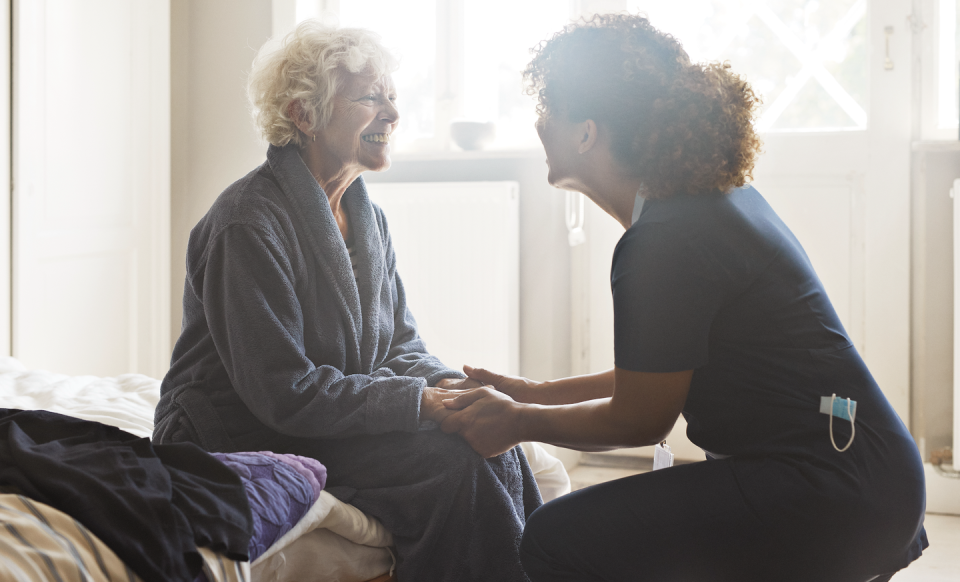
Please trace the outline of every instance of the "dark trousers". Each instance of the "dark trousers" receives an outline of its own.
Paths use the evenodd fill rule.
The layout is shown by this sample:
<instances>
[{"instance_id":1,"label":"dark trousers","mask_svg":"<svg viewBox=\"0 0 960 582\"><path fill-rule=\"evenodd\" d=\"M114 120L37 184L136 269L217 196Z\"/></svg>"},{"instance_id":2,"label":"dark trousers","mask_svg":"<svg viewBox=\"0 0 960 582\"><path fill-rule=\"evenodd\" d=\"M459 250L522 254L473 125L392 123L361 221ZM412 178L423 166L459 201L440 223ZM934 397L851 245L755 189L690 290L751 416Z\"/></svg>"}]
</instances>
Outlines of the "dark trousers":
<instances>
[{"instance_id":1,"label":"dark trousers","mask_svg":"<svg viewBox=\"0 0 960 582\"><path fill-rule=\"evenodd\" d=\"M535 511L528 520L521 544L521 562L532 582L549 581L756 582L865 582L880 572L852 574L847 564L840 565L850 553L834 545L836 538L829 533L835 524L823 523L823 530L800 522L786 536L774 530L791 526L759 514L744 498L729 459L682 465L593 486L554 500Z\"/></svg>"}]
</instances>

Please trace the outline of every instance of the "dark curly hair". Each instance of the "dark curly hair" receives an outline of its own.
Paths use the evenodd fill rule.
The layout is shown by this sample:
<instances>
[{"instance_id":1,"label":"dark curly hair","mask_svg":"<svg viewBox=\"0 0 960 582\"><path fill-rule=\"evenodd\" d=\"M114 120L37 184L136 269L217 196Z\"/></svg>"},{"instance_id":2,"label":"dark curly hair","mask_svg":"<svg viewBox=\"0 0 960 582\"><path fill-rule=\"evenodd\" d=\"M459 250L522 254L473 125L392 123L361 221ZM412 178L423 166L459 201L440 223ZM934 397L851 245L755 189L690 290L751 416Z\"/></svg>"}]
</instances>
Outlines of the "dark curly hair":
<instances>
[{"instance_id":1,"label":"dark curly hair","mask_svg":"<svg viewBox=\"0 0 960 582\"><path fill-rule=\"evenodd\" d=\"M725 192L752 179L752 171L762 144L753 127L753 117L760 101L746 81L731 71L728 63L693 64L677 39L654 28L646 17L638 15L602 14L570 25L537 47L535 56L523 73L527 92L538 97L537 113L543 118L560 114L577 123L591 118L611 132L613 150L619 161L643 180L645 197L662 198L680 193Z\"/></svg>"}]
</instances>

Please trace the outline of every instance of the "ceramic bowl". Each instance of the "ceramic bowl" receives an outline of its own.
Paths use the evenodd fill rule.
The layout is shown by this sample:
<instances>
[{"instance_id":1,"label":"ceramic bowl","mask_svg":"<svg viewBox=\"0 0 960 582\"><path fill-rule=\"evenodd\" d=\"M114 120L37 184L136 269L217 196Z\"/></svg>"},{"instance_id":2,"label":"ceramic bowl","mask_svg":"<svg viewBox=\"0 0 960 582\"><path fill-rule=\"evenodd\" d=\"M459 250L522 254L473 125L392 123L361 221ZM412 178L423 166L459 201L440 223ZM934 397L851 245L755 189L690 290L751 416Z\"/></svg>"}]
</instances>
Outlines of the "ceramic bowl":
<instances>
[{"instance_id":1,"label":"ceramic bowl","mask_svg":"<svg viewBox=\"0 0 960 582\"><path fill-rule=\"evenodd\" d=\"M495 124L492 122L483 122L464 120L451 121L450 128L450 136L454 143L464 150L481 150L495 138Z\"/></svg>"}]
</instances>

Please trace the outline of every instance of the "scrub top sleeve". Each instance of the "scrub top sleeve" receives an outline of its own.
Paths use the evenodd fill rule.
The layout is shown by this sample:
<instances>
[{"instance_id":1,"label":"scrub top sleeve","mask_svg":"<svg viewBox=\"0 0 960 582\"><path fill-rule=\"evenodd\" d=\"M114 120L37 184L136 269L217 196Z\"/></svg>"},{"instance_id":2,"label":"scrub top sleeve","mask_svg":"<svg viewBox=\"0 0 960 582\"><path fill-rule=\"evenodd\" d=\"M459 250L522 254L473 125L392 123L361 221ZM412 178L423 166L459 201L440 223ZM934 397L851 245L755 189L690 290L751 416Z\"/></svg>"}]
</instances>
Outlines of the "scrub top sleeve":
<instances>
[{"instance_id":1,"label":"scrub top sleeve","mask_svg":"<svg viewBox=\"0 0 960 582\"><path fill-rule=\"evenodd\" d=\"M708 362L708 340L712 321L722 302L723 288L722 277L716 277L721 266L703 262L706 254L697 249L699 240L681 236L668 225L657 223L640 223L630 228L621 239L614 254L611 281L614 308L615 364L622 369L647 372L673 372L695 369Z\"/></svg>"}]
</instances>

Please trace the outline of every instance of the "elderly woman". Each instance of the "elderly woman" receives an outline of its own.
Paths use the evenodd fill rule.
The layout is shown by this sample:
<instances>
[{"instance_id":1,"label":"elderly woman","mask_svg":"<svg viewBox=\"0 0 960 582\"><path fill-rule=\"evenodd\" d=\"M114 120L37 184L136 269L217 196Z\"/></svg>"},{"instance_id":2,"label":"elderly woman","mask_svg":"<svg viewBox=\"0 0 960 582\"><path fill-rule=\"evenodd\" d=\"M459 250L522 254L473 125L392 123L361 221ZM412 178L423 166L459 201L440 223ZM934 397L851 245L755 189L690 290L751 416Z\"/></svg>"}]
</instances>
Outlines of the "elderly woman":
<instances>
[{"instance_id":1,"label":"elderly woman","mask_svg":"<svg viewBox=\"0 0 960 582\"><path fill-rule=\"evenodd\" d=\"M482 455L500 454L521 440L543 441L584 450L653 445L664 439L682 412L690 440L705 450L708 461L677 466L587 488L544 505L529 518L521 547L522 564L532 580L768 581L883 581L918 557L927 542L922 526L925 499L923 471L916 446L852 344L800 244L757 191L746 185L760 145L751 123L757 100L749 86L724 65L693 65L677 41L653 28L643 16L603 16L568 28L543 45L524 74L539 99L539 133L547 155L551 184L584 193L626 228L613 256L611 280L615 315L615 368L605 373L540 383L467 368L468 375L499 389L477 388L445 403L461 411L442 422L444 431L461 433Z\"/></svg>"},{"instance_id":2,"label":"elderly woman","mask_svg":"<svg viewBox=\"0 0 960 582\"><path fill-rule=\"evenodd\" d=\"M154 436L158 442L192 441L210 451L268 450L314 457L327 467L330 492L379 519L395 538L400 581L525 581L517 556L525 516L542 503L525 457L519 447L488 461L476 453L459 437L442 434L437 425L448 413L441 401L454 388L480 386L429 355L405 299L385 216L367 197L361 172L386 170L390 164L390 140L400 118L390 74L396 64L372 33L357 29L333 29L308 21L291 33L278 50L263 49L254 63L248 87L259 128L270 144L266 162L227 188L191 232L188 248L182 331L161 389Z\"/></svg>"}]
</instances>

